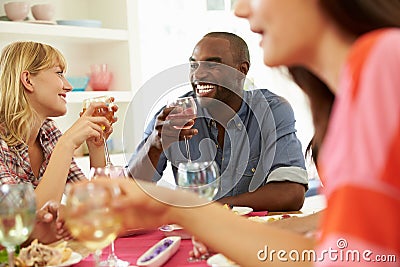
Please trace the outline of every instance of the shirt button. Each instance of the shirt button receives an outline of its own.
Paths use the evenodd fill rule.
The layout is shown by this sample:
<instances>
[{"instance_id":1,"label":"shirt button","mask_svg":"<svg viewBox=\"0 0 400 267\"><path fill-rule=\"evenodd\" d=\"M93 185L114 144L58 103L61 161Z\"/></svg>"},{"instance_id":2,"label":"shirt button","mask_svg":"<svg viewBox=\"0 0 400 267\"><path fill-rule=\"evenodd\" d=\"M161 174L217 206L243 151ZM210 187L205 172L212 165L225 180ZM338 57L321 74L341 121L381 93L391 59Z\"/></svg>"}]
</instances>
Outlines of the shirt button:
<instances>
[{"instance_id":1,"label":"shirt button","mask_svg":"<svg viewBox=\"0 0 400 267\"><path fill-rule=\"evenodd\" d=\"M216 144L216 148L220 147L218 146L220 145Z\"/></svg>"},{"instance_id":2,"label":"shirt button","mask_svg":"<svg viewBox=\"0 0 400 267\"><path fill-rule=\"evenodd\" d=\"M257 169L253 168L250 170L254 173L256 170Z\"/></svg>"}]
</instances>

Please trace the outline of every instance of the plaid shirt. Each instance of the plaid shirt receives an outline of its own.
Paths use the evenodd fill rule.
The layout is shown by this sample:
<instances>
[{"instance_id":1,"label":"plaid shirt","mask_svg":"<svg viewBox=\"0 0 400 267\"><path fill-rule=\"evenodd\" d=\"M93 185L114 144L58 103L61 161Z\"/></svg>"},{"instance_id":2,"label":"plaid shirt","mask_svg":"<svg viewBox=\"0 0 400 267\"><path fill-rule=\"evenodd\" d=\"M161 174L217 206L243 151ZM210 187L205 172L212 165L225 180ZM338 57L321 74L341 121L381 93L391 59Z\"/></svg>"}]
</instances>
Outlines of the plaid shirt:
<instances>
[{"instance_id":1,"label":"plaid shirt","mask_svg":"<svg viewBox=\"0 0 400 267\"><path fill-rule=\"evenodd\" d=\"M53 150L58 140L62 134L53 120L47 119L43 124L39 132L39 136L40 144L43 150L44 156L44 161L39 171L39 177L36 178L31 168L27 145L22 144L15 146L8 146L4 140L0 139L0 185L3 184L31 183L35 189L37 185L38 185L45 171L50 159ZM84 174L72 158L69 172L67 182L74 182L85 178Z\"/></svg>"}]
</instances>

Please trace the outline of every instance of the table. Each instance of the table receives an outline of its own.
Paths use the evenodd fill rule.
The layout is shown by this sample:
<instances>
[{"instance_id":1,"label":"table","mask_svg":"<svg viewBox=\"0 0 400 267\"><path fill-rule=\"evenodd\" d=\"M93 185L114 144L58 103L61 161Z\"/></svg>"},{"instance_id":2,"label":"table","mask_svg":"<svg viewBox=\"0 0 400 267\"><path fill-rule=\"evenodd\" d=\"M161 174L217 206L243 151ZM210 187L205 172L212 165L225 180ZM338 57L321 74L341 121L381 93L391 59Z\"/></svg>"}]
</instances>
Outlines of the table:
<instances>
[{"instance_id":1,"label":"table","mask_svg":"<svg viewBox=\"0 0 400 267\"><path fill-rule=\"evenodd\" d=\"M132 266L135 266L137 260L146 250L165 237L161 231L157 230L148 230L131 236L118 238L115 242L115 249L116 253L119 258L130 262ZM179 249L175 255L169 259L169 261L164 265L165 267L188 266L208 266L205 261L195 262L189 263L187 260L189 252L192 248L192 243L190 239L183 239ZM324 196L320 195L309 197L307 197L302 209L298 212L293 212L296 213L311 214L325 208L326 204ZM90 256L72 266L77 267L93 267L93 258ZM103 250L103 255L102 260L106 259L110 250L109 246ZM249 216L264 216L263 212L254 212Z\"/></svg>"}]
</instances>

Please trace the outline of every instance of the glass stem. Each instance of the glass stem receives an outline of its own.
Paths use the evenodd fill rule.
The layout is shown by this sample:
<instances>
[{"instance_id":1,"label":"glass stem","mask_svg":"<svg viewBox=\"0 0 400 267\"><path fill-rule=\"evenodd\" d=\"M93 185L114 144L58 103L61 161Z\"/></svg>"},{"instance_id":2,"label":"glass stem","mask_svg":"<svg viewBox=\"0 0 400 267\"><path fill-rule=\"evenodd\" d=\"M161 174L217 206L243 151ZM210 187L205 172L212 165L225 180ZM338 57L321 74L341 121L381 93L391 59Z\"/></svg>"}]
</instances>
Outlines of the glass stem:
<instances>
[{"instance_id":1,"label":"glass stem","mask_svg":"<svg viewBox=\"0 0 400 267\"><path fill-rule=\"evenodd\" d=\"M101 249L97 249L93 254L94 261L95 265L95 267L99 267L100 265L100 259L102 254L102 250Z\"/></svg>"},{"instance_id":2,"label":"glass stem","mask_svg":"<svg viewBox=\"0 0 400 267\"><path fill-rule=\"evenodd\" d=\"M9 267L13 267L15 266L14 264L14 260L15 248L13 247L7 247L8 261L8 265Z\"/></svg>"},{"instance_id":3,"label":"glass stem","mask_svg":"<svg viewBox=\"0 0 400 267\"><path fill-rule=\"evenodd\" d=\"M106 163L106 167L108 167L112 165L111 162L108 148L106 140L104 136L103 135L104 148Z\"/></svg>"},{"instance_id":4,"label":"glass stem","mask_svg":"<svg viewBox=\"0 0 400 267\"><path fill-rule=\"evenodd\" d=\"M185 143L185 144L187 152L188 162L191 162L191 156L190 151L188 138L187 140L186 136L184 137Z\"/></svg>"}]
</instances>

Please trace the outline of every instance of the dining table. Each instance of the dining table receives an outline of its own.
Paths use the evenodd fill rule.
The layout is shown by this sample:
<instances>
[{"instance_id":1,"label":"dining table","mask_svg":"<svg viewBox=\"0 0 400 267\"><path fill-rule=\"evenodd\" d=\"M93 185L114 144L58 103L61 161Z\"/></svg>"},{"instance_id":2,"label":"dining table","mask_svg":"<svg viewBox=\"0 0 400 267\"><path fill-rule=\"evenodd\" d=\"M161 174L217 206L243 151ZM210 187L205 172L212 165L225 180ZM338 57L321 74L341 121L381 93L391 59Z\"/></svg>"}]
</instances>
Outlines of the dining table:
<instances>
[{"instance_id":1,"label":"dining table","mask_svg":"<svg viewBox=\"0 0 400 267\"><path fill-rule=\"evenodd\" d=\"M137 259L150 248L161 240L166 237L163 232L158 229L145 230L143 229L137 229L136 231L132 231L131 234L117 238L115 241L115 252L118 258L129 262L131 266L136 266ZM188 261L189 253L193 247L191 239L182 239L178 250L163 266L167 267L188 266L209 266L206 260L191 262ZM317 196L307 197L302 209L300 211L279 213L275 212L251 212L245 216L253 217L254 216L262 217L280 214L311 214L319 211L325 208L326 204L325 199L323 195L315 195ZM75 267L90 267L94 266L94 258L87 252L78 251L83 255L83 259L79 262L73 265ZM108 256L110 252L110 247L103 248L102 260L105 260Z\"/></svg>"}]
</instances>

